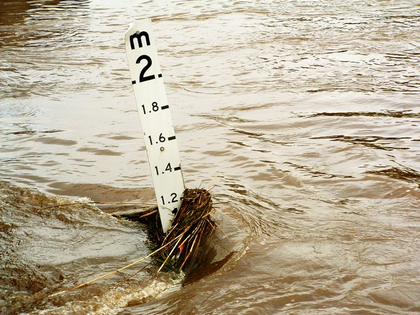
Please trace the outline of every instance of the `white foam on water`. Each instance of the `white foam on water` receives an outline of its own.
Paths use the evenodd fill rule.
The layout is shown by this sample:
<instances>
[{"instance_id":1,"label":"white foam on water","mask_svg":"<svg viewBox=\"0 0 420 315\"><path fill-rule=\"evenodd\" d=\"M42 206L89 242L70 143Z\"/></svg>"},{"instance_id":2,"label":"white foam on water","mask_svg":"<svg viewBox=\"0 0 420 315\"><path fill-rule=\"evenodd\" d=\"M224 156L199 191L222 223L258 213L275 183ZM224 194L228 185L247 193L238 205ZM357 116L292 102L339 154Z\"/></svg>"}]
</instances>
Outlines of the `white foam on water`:
<instances>
[{"instance_id":1,"label":"white foam on water","mask_svg":"<svg viewBox=\"0 0 420 315\"><path fill-rule=\"evenodd\" d=\"M156 279L146 280L143 284L136 281L125 286L113 288L106 292L102 295L98 295L91 299L82 301L76 298L69 301L60 307L53 306L49 309L28 313L33 315L68 314L80 314L105 315L118 314L126 308L130 306L139 305L155 299L166 294L179 290L182 285L184 275L177 275L173 273L162 273Z\"/></svg>"}]
</instances>

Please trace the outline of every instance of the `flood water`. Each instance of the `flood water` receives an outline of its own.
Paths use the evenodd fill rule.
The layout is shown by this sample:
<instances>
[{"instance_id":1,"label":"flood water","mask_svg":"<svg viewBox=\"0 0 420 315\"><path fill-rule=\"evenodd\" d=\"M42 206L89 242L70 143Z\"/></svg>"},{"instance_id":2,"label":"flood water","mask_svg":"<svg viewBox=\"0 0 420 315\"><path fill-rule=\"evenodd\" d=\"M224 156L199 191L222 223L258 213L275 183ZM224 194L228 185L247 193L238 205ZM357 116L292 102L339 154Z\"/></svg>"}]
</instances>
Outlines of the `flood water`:
<instances>
[{"instance_id":1,"label":"flood water","mask_svg":"<svg viewBox=\"0 0 420 315\"><path fill-rule=\"evenodd\" d=\"M259 1L122 1L100 0L71 1L3 0L0 5L0 251L0 312L6 314L410 314L420 312L420 7L418 0L380 1L297 0ZM136 201L132 208L154 201L152 182L125 55L124 34L130 22L146 18L152 19L165 84L177 137L187 187L207 187L217 175L212 193L218 210L216 218L227 237L220 233L220 243L213 244L214 257L224 260L218 267L205 269L197 281L182 286L183 280L168 272L153 279L153 267L142 264L86 287L51 299L47 296L114 270L149 254L145 231L135 223L118 220L106 214L117 209L122 201ZM96 207L83 197L108 205ZM140 270L138 274L122 284L117 283Z\"/></svg>"}]
</instances>

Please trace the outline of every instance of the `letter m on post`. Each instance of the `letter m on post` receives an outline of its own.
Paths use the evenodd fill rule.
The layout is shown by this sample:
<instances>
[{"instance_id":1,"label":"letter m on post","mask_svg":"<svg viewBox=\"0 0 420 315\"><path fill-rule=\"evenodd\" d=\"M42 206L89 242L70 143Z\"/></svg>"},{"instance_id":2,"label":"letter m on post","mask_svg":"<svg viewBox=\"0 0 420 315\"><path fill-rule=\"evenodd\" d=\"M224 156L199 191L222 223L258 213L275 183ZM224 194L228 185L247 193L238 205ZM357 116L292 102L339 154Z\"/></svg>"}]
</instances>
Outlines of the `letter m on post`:
<instances>
[{"instance_id":1,"label":"letter m on post","mask_svg":"<svg viewBox=\"0 0 420 315\"><path fill-rule=\"evenodd\" d=\"M137 32L131 35L130 36L130 46L133 51L135 48L134 44L134 40L137 39L137 41L139 48L142 48L143 46L142 40L143 36L144 38L148 47L150 44L149 34L147 32L143 31L141 32L137 31Z\"/></svg>"}]
</instances>

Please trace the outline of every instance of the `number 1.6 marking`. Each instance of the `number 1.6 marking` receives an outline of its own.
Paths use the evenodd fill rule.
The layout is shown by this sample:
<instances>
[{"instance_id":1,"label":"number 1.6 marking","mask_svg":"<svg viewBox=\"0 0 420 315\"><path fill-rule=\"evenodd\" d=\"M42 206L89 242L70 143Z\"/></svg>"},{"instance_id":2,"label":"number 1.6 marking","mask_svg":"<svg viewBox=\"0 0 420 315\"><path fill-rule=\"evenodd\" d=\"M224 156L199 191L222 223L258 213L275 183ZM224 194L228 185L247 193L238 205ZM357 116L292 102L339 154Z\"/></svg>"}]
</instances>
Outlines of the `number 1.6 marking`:
<instances>
[{"instance_id":1,"label":"number 1.6 marking","mask_svg":"<svg viewBox=\"0 0 420 315\"><path fill-rule=\"evenodd\" d=\"M158 137L157 136L154 140L150 134L148 137L151 146L152 145L162 143L166 141L166 140L171 141L176 139L176 136L170 136L166 138L163 134L164 133L160 133Z\"/></svg>"}]
</instances>

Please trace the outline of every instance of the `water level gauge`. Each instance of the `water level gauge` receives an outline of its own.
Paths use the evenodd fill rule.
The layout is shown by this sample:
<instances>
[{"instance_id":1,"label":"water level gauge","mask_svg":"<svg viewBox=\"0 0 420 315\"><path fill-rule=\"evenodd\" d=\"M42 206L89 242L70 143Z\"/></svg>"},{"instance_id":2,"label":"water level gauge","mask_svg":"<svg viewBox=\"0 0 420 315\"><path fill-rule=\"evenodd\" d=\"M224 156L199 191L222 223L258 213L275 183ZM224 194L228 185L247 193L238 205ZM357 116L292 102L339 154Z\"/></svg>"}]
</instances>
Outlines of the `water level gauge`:
<instances>
[{"instance_id":1,"label":"water level gauge","mask_svg":"<svg viewBox=\"0 0 420 315\"><path fill-rule=\"evenodd\" d=\"M168 102L164 86L163 77L158 60L157 51L152 31L150 19L141 21L131 24L125 35L126 50L132 85L133 86L148 157L163 230L167 231L180 205L183 192L185 188L177 143L170 112L171 106Z\"/></svg>"}]
</instances>

